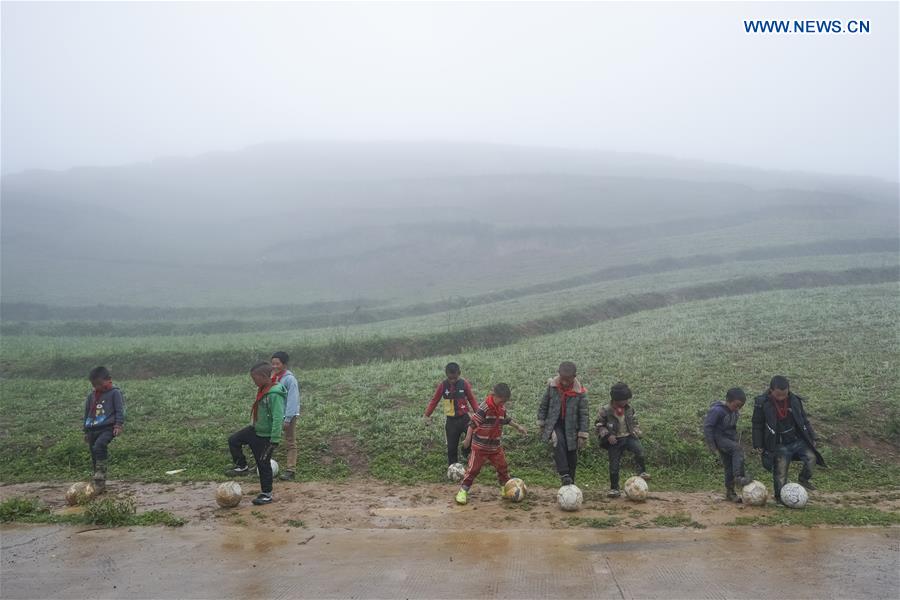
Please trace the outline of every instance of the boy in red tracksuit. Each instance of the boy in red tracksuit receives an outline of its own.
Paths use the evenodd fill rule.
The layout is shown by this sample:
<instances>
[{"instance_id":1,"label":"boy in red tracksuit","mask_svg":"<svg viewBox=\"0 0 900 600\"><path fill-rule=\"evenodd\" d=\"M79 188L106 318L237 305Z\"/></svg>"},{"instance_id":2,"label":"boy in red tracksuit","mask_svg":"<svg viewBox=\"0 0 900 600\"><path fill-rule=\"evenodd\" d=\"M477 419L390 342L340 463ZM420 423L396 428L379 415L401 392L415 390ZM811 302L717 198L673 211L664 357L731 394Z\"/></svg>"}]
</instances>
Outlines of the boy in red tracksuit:
<instances>
[{"instance_id":1,"label":"boy in red tracksuit","mask_svg":"<svg viewBox=\"0 0 900 600\"><path fill-rule=\"evenodd\" d=\"M432 421L432 414L440 401L443 414L446 416L445 429L447 446L448 466L458 462L460 438L466 435L470 420L469 413L477 411L478 405L469 382L462 378L460 366L452 361L445 366L446 379L438 384L424 414L425 422L430 425ZM468 448L463 448L463 457L467 460L469 455Z\"/></svg>"},{"instance_id":2,"label":"boy in red tracksuit","mask_svg":"<svg viewBox=\"0 0 900 600\"><path fill-rule=\"evenodd\" d=\"M463 505L467 503L469 489L486 461L495 466L503 495L502 487L509 479L508 466L501 443L502 425L510 425L522 434L526 434L527 430L507 415L505 404L510 400L511 392L508 384L500 383L493 387L493 393L489 395L472 416L462 447L471 449L467 470L460 489L455 498L456 503Z\"/></svg>"}]
</instances>

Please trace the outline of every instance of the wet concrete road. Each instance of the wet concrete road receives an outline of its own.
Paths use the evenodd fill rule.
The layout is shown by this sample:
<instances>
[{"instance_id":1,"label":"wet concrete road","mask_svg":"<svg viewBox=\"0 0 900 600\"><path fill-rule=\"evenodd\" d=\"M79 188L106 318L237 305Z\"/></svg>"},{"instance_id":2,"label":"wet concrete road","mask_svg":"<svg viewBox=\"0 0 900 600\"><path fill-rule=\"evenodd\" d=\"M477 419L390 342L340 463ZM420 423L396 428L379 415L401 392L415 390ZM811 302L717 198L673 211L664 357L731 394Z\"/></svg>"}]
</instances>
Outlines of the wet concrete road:
<instances>
[{"instance_id":1,"label":"wet concrete road","mask_svg":"<svg viewBox=\"0 0 900 600\"><path fill-rule=\"evenodd\" d=\"M516 530L492 531L291 529L239 527L136 528L132 530L83 530L70 527L16 525L2 528L0 593L3 598L642 598L900 598L900 529L759 529L739 528L611 531L595 530Z\"/></svg>"}]
</instances>

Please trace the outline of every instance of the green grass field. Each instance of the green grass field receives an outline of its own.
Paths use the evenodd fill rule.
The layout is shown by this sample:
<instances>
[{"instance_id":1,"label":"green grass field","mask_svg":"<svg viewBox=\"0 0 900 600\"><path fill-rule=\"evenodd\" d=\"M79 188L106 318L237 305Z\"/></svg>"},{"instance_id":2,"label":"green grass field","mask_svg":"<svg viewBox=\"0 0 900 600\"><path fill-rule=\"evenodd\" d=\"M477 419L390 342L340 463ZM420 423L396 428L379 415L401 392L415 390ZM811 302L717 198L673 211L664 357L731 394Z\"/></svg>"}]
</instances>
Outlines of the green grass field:
<instances>
[{"instance_id":1,"label":"green grass field","mask_svg":"<svg viewBox=\"0 0 900 600\"><path fill-rule=\"evenodd\" d=\"M678 303L543 335L528 336L513 343L443 355L332 368L298 369L303 390L303 412L298 437L301 453L298 475L305 480L365 475L396 482L442 481L445 461L442 426L424 427L419 418L446 361L456 360L482 396L494 382L507 381L513 389L512 413L532 428L530 435L508 434L505 441L513 473L535 484L555 484L549 449L536 440L533 424L542 387L563 358L577 361L595 414L611 383L622 379L632 386L656 489L716 489L722 474L701 443L701 421L708 404L736 384L753 394L761 392L773 373L784 373L792 379L795 391L807 398L807 410L825 441L822 450L831 467L816 474L823 491L900 485L900 466L895 458L900 432L900 387L897 324L900 320L900 290L895 282L769 291ZM162 480L167 469L185 468L182 479L219 479L228 461L225 438L244 424L255 389L245 372L227 376L193 375L117 379L129 402L126 434L111 445L111 478ZM5 377L0 384L2 411L0 449L7 458L0 467L2 481L79 479L88 475L89 459L78 426L88 382L81 377L47 377ZM606 485L606 456L593 442L579 462L579 484L590 487ZM275 340L267 333L246 348L246 365L269 354ZM184 373L203 372L210 366L187 356ZM155 351L170 338L145 339L145 351ZM740 423L744 442L749 442L750 415L747 411ZM858 256L834 261L834 267L858 266ZM757 477L769 481L754 459L750 461ZM84 352L84 371L93 366L91 351ZM15 352L4 338L4 360ZM40 364L43 350L39 349L30 359ZM86 345L106 340L81 338ZM12 340L23 349L29 340Z\"/></svg>"}]
</instances>

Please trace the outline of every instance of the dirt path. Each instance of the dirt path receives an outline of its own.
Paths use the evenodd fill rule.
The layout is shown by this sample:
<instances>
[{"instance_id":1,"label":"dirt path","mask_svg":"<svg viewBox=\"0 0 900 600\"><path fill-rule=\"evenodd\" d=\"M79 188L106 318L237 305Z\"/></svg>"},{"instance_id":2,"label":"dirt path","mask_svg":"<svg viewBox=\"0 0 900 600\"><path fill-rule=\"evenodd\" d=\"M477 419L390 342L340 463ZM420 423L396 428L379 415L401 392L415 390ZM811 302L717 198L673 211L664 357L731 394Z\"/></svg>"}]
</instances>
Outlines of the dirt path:
<instances>
[{"instance_id":1,"label":"dirt path","mask_svg":"<svg viewBox=\"0 0 900 600\"><path fill-rule=\"evenodd\" d=\"M468 506L460 507L453 502L455 485L426 484L411 486L392 486L373 480L353 480L331 483L276 483L276 502L263 507L253 506L250 501L258 491L258 481L248 480L243 483L244 499L236 509L220 509L214 501L215 482L160 484L110 482L110 493L134 496L139 511L163 509L186 519L191 526L244 525L258 524L315 528L383 529L459 529L473 527L554 529L580 527L589 521L596 527L628 529L654 527L666 516L696 527L713 527L733 523L737 517L754 515L773 508L762 509L724 502L718 493L654 492L646 503L634 503L625 499L608 499L600 491L586 491L583 509L575 513L562 512L556 505L556 489L531 487L527 499L518 504L501 501L496 486L475 486ZM900 492L849 494L812 493L811 503L821 505L856 505L896 511L900 510ZM0 486L0 500L15 496L38 497L54 510L79 510L65 508L64 496L68 483L29 483Z\"/></svg>"}]
</instances>

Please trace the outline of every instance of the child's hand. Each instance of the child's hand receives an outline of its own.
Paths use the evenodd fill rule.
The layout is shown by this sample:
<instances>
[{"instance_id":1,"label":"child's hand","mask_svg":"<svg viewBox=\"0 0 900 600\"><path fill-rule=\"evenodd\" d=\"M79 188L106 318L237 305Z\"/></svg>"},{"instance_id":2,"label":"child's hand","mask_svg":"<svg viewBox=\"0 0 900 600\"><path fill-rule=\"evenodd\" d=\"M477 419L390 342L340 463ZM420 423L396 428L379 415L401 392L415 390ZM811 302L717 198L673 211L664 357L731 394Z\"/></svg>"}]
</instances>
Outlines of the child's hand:
<instances>
[{"instance_id":1,"label":"child's hand","mask_svg":"<svg viewBox=\"0 0 900 600\"><path fill-rule=\"evenodd\" d=\"M84 433L84 442L90 444L90 434L88 433Z\"/></svg>"},{"instance_id":2,"label":"child's hand","mask_svg":"<svg viewBox=\"0 0 900 600\"><path fill-rule=\"evenodd\" d=\"M462 446L464 449L468 449L470 447L471 443L471 441L467 439L466 439L462 442Z\"/></svg>"},{"instance_id":3,"label":"child's hand","mask_svg":"<svg viewBox=\"0 0 900 600\"><path fill-rule=\"evenodd\" d=\"M423 415L422 420L424 425L428 426L432 425L433 421L433 417L429 415Z\"/></svg>"},{"instance_id":4,"label":"child's hand","mask_svg":"<svg viewBox=\"0 0 900 600\"><path fill-rule=\"evenodd\" d=\"M123 426L118 424L113 426L113 433L114 437L120 436L123 431Z\"/></svg>"},{"instance_id":5,"label":"child's hand","mask_svg":"<svg viewBox=\"0 0 900 600\"><path fill-rule=\"evenodd\" d=\"M577 440L577 448L578 450L582 450L587 446L588 440L588 439L583 437L579 437Z\"/></svg>"},{"instance_id":6,"label":"child's hand","mask_svg":"<svg viewBox=\"0 0 900 600\"><path fill-rule=\"evenodd\" d=\"M610 445L617 445L617 439L615 435L611 434L610 434L607 439Z\"/></svg>"},{"instance_id":7,"label":"child's hand","mask_svg":"<svg viewBox=\"0 0 900 600\"><path fill-rule=\"evenodd\" d=\"M527 430L524 426L520 425L517 425L516 428L519 433L523 435L525 435L527 434Z\"/></svg>"}]
</instances>

